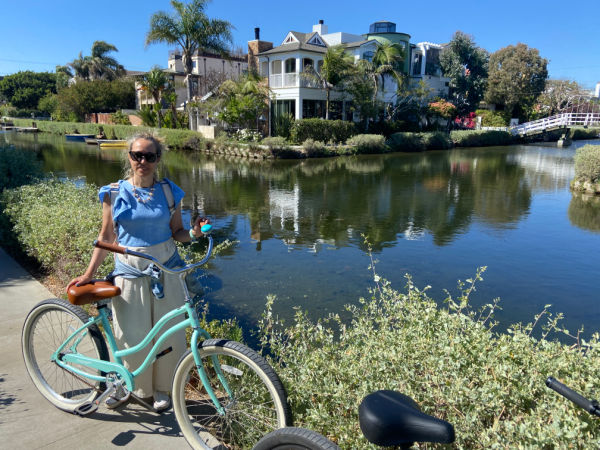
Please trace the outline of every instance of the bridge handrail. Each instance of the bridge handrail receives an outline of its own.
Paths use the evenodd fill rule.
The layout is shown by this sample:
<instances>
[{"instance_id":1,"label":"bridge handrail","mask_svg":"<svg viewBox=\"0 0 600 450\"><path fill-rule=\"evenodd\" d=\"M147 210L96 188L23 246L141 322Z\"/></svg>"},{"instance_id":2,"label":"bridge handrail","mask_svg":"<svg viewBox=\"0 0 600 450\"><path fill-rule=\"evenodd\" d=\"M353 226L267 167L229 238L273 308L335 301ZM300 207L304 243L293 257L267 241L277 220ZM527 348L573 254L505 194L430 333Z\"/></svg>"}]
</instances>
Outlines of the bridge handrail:
<instances>
[{"instance_id":1,"label":"bridge handrail","mask_svg":"<svg viewBox=\"0 0 600 450\"><path fill-rule=\"evenodd\" d=\"M532 131L544 130L550 127L582 125L586 126L594 124L600 125L600 113L591 113L563 113L532 121L510 127L510 132L514 135L518 134L522 135Z\"/></svg>"}]
</instances>

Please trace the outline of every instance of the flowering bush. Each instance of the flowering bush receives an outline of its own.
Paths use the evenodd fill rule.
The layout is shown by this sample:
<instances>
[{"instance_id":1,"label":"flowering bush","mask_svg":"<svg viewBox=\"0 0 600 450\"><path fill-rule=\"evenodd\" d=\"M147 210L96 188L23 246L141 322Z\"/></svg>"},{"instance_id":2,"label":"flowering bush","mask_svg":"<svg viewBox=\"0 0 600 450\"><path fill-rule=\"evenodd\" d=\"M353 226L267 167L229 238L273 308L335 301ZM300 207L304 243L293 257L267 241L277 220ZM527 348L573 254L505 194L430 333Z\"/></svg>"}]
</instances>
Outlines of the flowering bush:
<instances>
[{"instance_id":1,"label":"flowering bush","mask_svg":"<svg viewBox=\"0 0 600 450\"><path fill-rule=\"evenodd\" d=\"M475 112L471 112L466 115L461 117L458 117L454 120L455 124L462 128L474 129L476 125L476 116Z\"/></svg>"},{"instance_id":2,"label":"flowering bush","mask_svg":"<svg viewBox=\"0 0 600 450\"><path fill-rule=\"evenodd\" d=\"M433 115L435 115L445 119L449 119L453 118L456 114L457 109L452 103L442 99L434 102L429 103L429 112Z\"/></svg>"},{"instance_id":3,"label":"flowering bush","mask_svg":"<svg viewBox=\"0 0 600 450\"><path fill-rule=\"evenodd\" d=\"M244 129L239 129L234 133L234 137L237 141L246 142L256 142L260 141L262 137L260 133L256 130Z\"/></svg>"}]
</instances>

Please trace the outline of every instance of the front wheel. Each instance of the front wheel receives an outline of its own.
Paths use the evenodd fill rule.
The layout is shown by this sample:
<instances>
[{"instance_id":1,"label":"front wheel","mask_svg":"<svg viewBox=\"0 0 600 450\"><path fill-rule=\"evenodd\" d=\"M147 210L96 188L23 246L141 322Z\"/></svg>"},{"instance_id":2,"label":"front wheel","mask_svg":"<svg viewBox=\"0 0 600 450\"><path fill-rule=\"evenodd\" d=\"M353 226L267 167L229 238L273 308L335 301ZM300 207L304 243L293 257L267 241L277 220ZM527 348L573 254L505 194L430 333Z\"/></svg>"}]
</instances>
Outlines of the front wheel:
<instances>
[{"instance_id":1,"label":"front wheel","mask_svg":"<svg viewBox=\"0 0 600 450\"><path fill-rule=\"evenodd\" d=\"M60 299L48 299L35 306L26 317L22 333L22 350L26 368L34 384L44 397L60 409L72 412L80 405L95 399L99 389L103 388L102 384L74 374L52 361L52 355L69 336L88 321L89 317L83 309ZM97 359L109 360L106 344L100 331L97 326L93 325L81 332L66 351L76 352L82 355ZM73 363L72 367L90 373L89 368ZM100 371L92 371L94 375L101 376Z\"/></svg>"},{"instance_id":2,"label":"front wheel","mask_svg":"<svg viewBox=\"0 0 600 450\"><path fill-rule=\"evenodd\" d=\"M224 414L219 413L201 382L191 350L184 354L177 366L174 376L172 399L177 421L185 438L193 448L216 448L249 449L265 435L276 429L291 425L291 412L287 402L285 390L279 378L263 357L240 343L226 340L211 339L202 342L198 350L211 387L224 410ZM229 388L229 392L224 388L217 375L215 358Z\"/></svg>"},{"instance_id":3,"label":"front wheel","mask_svg":"<svg viewBox=\"0 0 600 450\"><path fill-rule=\"evenodd\" d=\"M322 435L314 431L303 428L289 427L275 430L262 438L251 450L340 450L337 445Z\"/></svg>"}]
</instances>

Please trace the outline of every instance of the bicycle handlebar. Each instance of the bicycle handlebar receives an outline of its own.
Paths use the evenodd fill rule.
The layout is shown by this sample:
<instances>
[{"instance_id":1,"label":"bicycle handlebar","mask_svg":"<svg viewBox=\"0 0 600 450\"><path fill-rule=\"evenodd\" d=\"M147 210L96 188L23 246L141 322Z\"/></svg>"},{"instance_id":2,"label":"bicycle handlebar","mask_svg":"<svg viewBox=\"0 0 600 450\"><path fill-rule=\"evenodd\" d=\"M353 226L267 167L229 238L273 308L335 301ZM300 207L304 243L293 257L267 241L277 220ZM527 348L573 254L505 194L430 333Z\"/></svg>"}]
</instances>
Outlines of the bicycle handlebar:
<instances>
[{"instance_id":1,"label":"bicycle handlebar","mask_svg":"<svg viewBox=\"0 0 600 450\"><path fill-rule=\"evenodd\" d=\"M97 240L92 244L96 247L117 253L131 255L152 261L157 266L163 271L169 273L178 274L192 270L206 263L210 257L213 249L213 239L211 235L206 235L208 242L208 248L206 254L202 260L196 263L187 265L181 268L175 269L169 268L160 263L157 259L150 255L128 249L128 248L113 244Z\"/></svg>"},{"instance_id":2,"label":"bicycle handlebar","mask_svg":"<svg viewBox=\"0 0 600 450\"><path fill-rule=\"evenodd\" d=\"M600 406L596 400L589 400L562 383L551 377L547 377L546 382L547 386L566 398L581 407L589 413L600 417Z\"/></svg>"}]
</instances>

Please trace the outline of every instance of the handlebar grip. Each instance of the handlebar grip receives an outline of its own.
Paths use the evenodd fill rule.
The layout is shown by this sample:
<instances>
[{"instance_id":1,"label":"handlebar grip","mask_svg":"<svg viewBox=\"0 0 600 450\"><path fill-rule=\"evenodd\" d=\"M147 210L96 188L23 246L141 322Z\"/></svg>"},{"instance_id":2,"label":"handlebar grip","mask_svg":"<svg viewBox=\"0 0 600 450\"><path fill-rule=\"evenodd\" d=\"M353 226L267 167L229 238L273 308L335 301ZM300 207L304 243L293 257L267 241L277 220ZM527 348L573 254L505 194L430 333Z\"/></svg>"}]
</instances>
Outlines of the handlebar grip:
<instances>
[{"instance_id":1,"label":"handlebar grip","mask_svg":"<svg viewBox=\"0 0 600 450\"><path fill-rule=\"evenodd\" d=\"M205 234L207 234L211 232L213 227L212 226L211 224L206 224L201 227L201 232Z\"/></svg>"},{"instance_id":2,"label":"handlebar grip","mask_svg":"<svg viewBox=\"0 0 600 450\"><path fill-rule=\"evenodd\" d=\"M118 245L105 242L97 240L96 241L95 239L94 244L95 247L111 251L116 253L125 254L127 249L124 247Z\"/></svg>"},{"instance_id":3,"label":"handlebar grip","mask_svg":"<svg viewBox=\"0 0 600 450\"><path fill-rule=\"evenodd\" d=\"M551 389L552 389L569 400L576 404L585 410L589 413L597 415L600 413L597 403L586 398L581 395L562 383L551 377L546 378L546 385Z\"/></svg>"}]
</instances>

